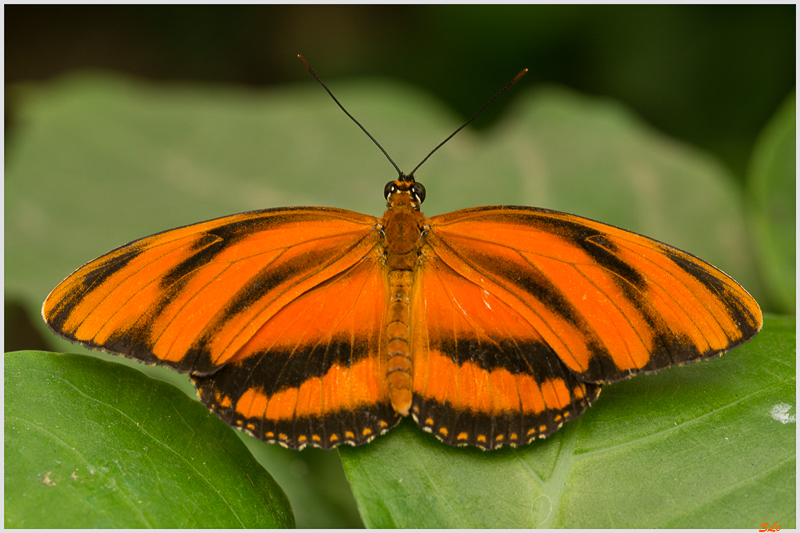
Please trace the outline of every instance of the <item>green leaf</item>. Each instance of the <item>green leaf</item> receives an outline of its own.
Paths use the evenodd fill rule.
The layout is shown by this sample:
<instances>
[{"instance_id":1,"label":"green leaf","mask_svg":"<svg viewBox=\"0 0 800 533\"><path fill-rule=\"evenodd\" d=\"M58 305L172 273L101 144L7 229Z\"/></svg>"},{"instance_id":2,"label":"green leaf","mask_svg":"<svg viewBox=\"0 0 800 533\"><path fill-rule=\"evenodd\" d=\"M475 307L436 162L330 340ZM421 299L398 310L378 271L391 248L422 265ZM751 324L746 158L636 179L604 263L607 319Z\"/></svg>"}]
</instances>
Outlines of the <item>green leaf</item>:
<instances>
[{"instance_id":1,"label":"green leaf","mask_svg":"<svg viewBox=\"0 0 800 533\"><path fill-rule=\"evenodd\" d=\"M750 204L759 262L768 296L778 311L795 314L796 306L796 111L795 95L791 94L762 132L752 156L748 184L751 193Z\"/></svg>"},{"instance_id":2,"label":"green leaf","mask_svg":"<svg viewBox=\"0 0 800 533\"><path fill-rule=\"evenodd\" d=\"M17 352L4 355L5 412L5 486L4 484L5 527L48 528L173 528L292 527L295 521L287 498L267 472L254 459L232 431L198 402L191 400L175 388L122 365L108 363L88 356L51 354L43 352Z\"/></svg>"},{"instance_id":3,"label":"green leaf","mask_svg":"<svg viewBox=\"0 0 800 533\"><path fill-rule=\"evenodd\" d=\"M454 448L441 443L408 420L368 446L338 448L365 523L369 527L432 528L755 528L768 521L790 529L796 524L796 437L795 320L783 317L768 317L763 331L753 341L717 359L674 368L605 387L598 401L578 420L568 423L551 437L520 448L486 452L473 448Z\"/></svg>"}]
</instances>

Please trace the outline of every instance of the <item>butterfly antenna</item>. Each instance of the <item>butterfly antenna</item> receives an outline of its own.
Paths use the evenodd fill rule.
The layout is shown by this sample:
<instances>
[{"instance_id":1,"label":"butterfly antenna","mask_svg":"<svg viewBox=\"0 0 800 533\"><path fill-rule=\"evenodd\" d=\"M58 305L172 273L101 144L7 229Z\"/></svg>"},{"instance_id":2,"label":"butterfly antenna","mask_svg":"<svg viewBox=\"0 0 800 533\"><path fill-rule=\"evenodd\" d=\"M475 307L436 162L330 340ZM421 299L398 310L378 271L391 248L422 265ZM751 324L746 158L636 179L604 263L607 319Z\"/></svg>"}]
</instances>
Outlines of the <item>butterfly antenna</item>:
<instances>
[{"instance_id":1,"label":"butterfly antenna","mask_svg":"<svg viewBox=\"0 0 800 533\"><path fill-rule=\"evenodd\" d=\"M460 131L469 124L476 118L498 97L509 89L523 76L528 72L527 68L521 71L502 89L492 97L488 101L482 108L476 112L473 116L438 145L419 163L409 175L413 177L418 168L423 164L440 148Z\"/></svg>"},{"instance_id":2,"label":"butterfly antenna","mask_svg":"<svg viewBox=\"0 0 800 533\"><path fill-rule=\"evenodd\" d=\"M327 92L335 102L342 110L373 142L381 151L398 172L398 174L402 176L403 174L399 167L392 159L386 151L377 141L365 128L362 124L353 117L344 107L333 94L327 86L321 81L305 58L302 55L298 54L298 58L302 61L305 66L310 73L316 80Z\"/></svg>"}]
</instances>

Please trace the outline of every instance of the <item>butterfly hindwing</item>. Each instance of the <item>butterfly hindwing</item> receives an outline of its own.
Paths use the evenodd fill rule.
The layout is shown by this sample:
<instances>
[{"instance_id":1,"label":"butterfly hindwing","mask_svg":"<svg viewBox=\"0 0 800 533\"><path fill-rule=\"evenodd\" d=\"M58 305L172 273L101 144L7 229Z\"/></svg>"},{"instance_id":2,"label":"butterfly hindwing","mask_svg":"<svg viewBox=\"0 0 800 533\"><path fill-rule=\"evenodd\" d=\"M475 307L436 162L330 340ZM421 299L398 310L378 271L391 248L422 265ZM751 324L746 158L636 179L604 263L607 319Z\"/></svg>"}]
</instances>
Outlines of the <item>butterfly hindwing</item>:
<instances>
[{"instance_id":1,"label":"butterfly hindwing","mask_svg":"<svg viewBox=\"0 0 800 533\"><path fill-rule=\"evenodd\" d=\"M355 444L368 441L399 421L384 396L380 350L386 301L376 218L339 209L299 208L259 211L226 217L164 232L125 245L81 267L54 290L43 305L43 316L52 330L72 341L153 364L164 364L192 375L202 401L227 421L264 439L297 448L307 445L330 447L345 441Z\"/></svg>"},{"instance_id":2,"label":"butterfly hindwing","mask_svg":"<svg viewBox=\"0 0 800 533\"><path fill-rule=\"evenodd\" d=\"M598 397L600 386L583 382L571 372L529 323L515 310L479 285L456 272L429 249L422 260L412 301L413 371L414 398L411 412L419 424L445 442L455 445L476 445L489 450L504 445L522 445L538 437L545 437L559 428L564 422L578 417Z\"/></svg>"}]
</instances>

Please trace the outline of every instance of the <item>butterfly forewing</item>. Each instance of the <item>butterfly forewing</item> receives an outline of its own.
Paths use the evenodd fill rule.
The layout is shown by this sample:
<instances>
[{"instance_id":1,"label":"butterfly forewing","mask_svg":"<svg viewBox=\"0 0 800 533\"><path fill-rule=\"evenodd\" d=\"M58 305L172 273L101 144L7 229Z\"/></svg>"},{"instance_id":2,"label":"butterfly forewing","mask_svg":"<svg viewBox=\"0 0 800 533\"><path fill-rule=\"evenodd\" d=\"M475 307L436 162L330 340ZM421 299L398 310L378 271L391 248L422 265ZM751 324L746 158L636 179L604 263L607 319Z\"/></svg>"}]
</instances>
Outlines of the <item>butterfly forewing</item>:
<instances>
[{"instance_id":1,"label":"butterfly forewing","mask_svg":"<svg viewBox=\"0 0 800 533\"><path fill-rule=\"evenodd\" d=\"M397 423L398 418L387 404L382 384L380 349L385 301L379 229L375 218L343 210L321 208L273 209L235 215L168 231L130 243L83 266L61 283L44 302L43 316L53 331L74 342L156 364L165 364L193 375L202 400L230 423L257 434L260 438L298 448L307 444L330 447L343 442L358 443L367 441Z\"/></svg>"},{"instance_id":2,"label":"butterfly forewing","mask_svg":"<svg viewBox=\"0 0 800 533\"><path fill-rule=\"evenodd\" d=\"M427 248L459 275L487 291L517 313L516 319L526 323L572 372L588 383L610 383L639 372L649 371L718 355L752 338L761 326L761 311L751 296L728 276L698 258L654 240L601 223L568 214L532 208L505 206L462 210L429 219Z\"/></svg>"}]
</instances>

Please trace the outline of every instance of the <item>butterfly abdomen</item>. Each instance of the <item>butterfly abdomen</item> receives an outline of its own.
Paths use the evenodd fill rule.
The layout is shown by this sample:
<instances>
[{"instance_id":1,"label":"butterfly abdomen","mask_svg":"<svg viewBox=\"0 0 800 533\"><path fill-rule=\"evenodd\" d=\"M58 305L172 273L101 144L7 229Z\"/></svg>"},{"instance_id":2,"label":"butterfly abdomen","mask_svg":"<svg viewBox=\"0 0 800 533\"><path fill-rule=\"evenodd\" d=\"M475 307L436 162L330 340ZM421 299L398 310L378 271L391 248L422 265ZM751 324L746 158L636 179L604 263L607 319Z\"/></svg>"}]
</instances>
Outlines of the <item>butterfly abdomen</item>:
<instances>
[{"instance_id":1,"label":"butterfly abdomen","mask_svg":"<svg viewBox=\"0 0 800 533\"><path fill-rule=\"evenodd\" d=\"M390 400L395 411L406 416L412 400L412 365L409 341L409 291L413 278L413 272L405 270L395 270L389 272L389 288L391 296L387 316L386 336L387 340L387 374L386 379Z\"/></svg>"},{"instance_id":2,"label":"butterfly abdomen","mask_svg":"<svg viewBox=\"0 0 800 533\"><path fill-rule=\"evenodd\" d=\"M395 206L386 212L384 218L384 234L386 238L386 253L389 297L386 324L386 346L387 367L386 382L390 400L395 411L400 414L407 415L412 401L412 363L409 336L409 311L410 305L409 296L419 255L419 222L423 217L419 211Z\"/></svg>"}]
</instances>

